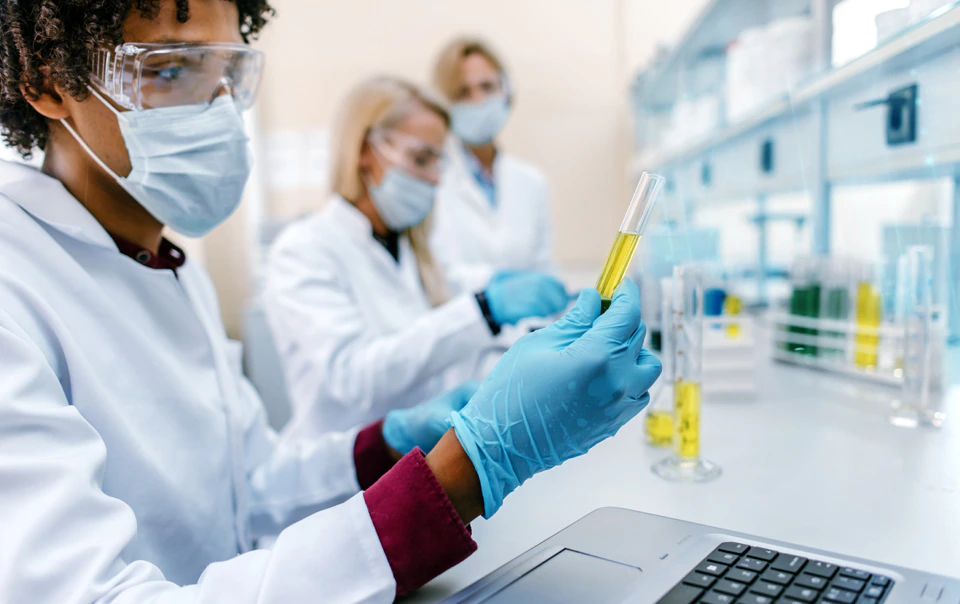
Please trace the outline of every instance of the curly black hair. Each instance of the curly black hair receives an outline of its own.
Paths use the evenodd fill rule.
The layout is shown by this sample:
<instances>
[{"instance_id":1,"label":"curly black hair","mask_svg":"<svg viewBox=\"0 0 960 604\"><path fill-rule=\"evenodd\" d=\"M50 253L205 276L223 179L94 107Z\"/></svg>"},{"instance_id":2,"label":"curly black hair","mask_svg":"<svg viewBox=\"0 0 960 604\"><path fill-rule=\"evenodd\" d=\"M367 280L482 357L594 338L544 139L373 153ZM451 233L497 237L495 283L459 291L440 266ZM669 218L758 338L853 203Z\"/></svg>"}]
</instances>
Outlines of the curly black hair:
<instances>
[{"instance_id":1,"label":"curly black hair","mask_svg":"<svg viewBox=\"0 0 960 604\"><path fill-rule=\"evenodd\" d=\"M122 28L128 13L135 9L148 18L154 18L158 13L160 0L0 0L0 126L5 144L17 149L24 157L29 157L32 149L45 149L48 133L46 121L26 100L38 98L46 80L79 100L85 98L89 81L91 58L95 49L104 44L113 45L122 43ZM275 13L268 0L233 0L238 7L241 33L246 42L254 37ZM178 22L184 23L189 19L189 0L176 0Z\"/></svg>"}]
</instances>

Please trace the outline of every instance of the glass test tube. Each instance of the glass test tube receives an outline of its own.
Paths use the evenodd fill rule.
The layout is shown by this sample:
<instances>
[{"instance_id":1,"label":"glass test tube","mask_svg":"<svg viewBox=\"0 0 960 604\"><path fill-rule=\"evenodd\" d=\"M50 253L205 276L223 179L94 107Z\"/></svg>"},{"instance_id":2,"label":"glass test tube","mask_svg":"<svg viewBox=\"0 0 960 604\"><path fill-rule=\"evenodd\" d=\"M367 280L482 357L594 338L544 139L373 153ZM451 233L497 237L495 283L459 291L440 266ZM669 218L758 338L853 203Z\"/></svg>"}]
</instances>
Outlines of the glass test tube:
<instances>
[{"instance_id":1,"label":"glass test tube","mask_svg":"<svg viewBox=\"0 0 960 604\"><path fill-rule=\"evenodd\" d=\"M597 289L601 296L601 312L605 312L611 302L615 290L621 282L632 259L638 243L655 206L659 200L666 179L660 175L644 171L640 179L597 284Z\"/></svg>"},{"instance_id":2,"label":"glass test tube","mask_svg":"<svg viewBox=\"0 0 960 604\"><path fill-rule=\"evenodd\" d=\"M819 261L814 258L803 258L796 262L791 272L791 278L793 285L790 303L790 315L806 319L815 319L819 317L821 288L819 283L818 270ZM816 356L816 347L811 344L810 340L818 335L817 330L806 327L790 325L787 333L799 335L795 340L788 338L785 344L785 349L789 352L811 356Z\"/></svg>"},{"instance_id":3,"label":"glass test tube","mask_svg":"<svg viewBox=\"0 0 960 604\"><path fill-rule=\"evenodd\" d=\"M661 304L660 308L662 333L660 356L662 361L664 380L658 381L656 393L650 393L653 397L648 407L645 419L645 433L648 444L664 448L672 446L673 440L673 406L672 383L668 383L666 378L672 374L672 343L670 338L672 321L672 280L668 278L663 278L660 283Z\"/></svg>"},{"instance_id":4,"label":"glass test tube","mask_svg":"<svg viewBox=\"0 0 960 604\"><path fill-rule=\"evenodd\" d=\"M856 307L856 320L858 328L855 338L855 345L854 362L857 367L869 371L874 371L878 366L879 329L882 319L882 299L872 268L864 265L861 269L860 279L857 286Z\"/></svg>"},{"instance_id":5,"label":"glass test tube","mask_svg":"<svg viewBox=\"0 0 960 604\"><path fill-rule=\"evenodd\" d=\"M828 265L823 280L821 307L823 318L841 322L850 320L850 274L849 265L846 261L834 259ZM820 348L820 355L842 364L846 358L846 348L847 334L840 331L824 331L822 334L828 345Z\"/></svg>"},{"instance_id":6,"label":"glass test tube","mask_svg":"<svg viewBox=\"0 0 960 604\"><path fill-rule=\"evenodd\" d=\"M946 415L932 405L932 390L934 334L933 268L932 249L928 246L913 246L900 258L898 270L898 293L901 318L904 326L903 354L903 383L900 399L890 419L892 424L903 427L917 427L923 425L941 428Z\"/></svg>"},{"instance_id":7,"label":"glass test tube","mask_svg":"<svg viewBox=\"0 0 960 604\"><path fill-rule=\"evenodd\" d=\"M700 482L711 480L719 476L722 470L716 465L700 458L700 431L702 363L703 353L704 296L702 271L696 266L674 267L671 331L672 369L674 397L673 426L673 454L652 467L653 472L669 481Z\"/></svg>"},{"instance_id":8,"label":"glass test tube","mask_svg":"<svg viewBox=\"0 0 960 604\"><path fill-rule=\"evenodd\" d=\"M724 314L730 317L737 317L741 315L742 311L742 299L737 293L728 292L724 302ZM740 337L741 333L741 324L732 322L726 326L726 334L728 338L734 339Z\"/></svg>"}]
</instances>

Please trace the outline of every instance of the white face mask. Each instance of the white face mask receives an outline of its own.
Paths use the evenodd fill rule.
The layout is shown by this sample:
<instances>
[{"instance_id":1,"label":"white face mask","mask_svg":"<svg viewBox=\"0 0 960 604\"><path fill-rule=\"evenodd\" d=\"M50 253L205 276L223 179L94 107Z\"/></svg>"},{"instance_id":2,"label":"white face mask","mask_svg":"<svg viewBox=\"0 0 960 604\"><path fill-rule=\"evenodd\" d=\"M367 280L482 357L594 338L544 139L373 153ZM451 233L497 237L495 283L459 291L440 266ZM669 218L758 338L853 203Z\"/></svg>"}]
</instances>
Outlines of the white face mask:
<instances>
[{"instance_id":1,"label":"white face mask","mask_svg":"<svg viewBox=\"0 0 960 604\"><path fill-rule=\"evenodd\" d=\"M451 129L461 140L471 145L481 145L491 142L501 131L506 124L510 113L510 103L507 94L501 94L483 101L474 103L464 102L455 103L452 107L451 116Z\"/></svg>"},{"instance_id":2,"label":"white face mask","mask_svg":"<svg viewBox=\"0 0 960 604\"><path fill-rule=\"evenodd\" d=\"M230 95L220 96L209 105L194 105L121 112L116 109L91 88L93 95L116 114L132 167L130 174L125 177L118 176L97 156L64 119L60 121L96 163L115 179L117 183L160 222L178 232L193 237L205 235L228 218L240 203L245 185L252 169L252 155L241 114Z\"/></svg>"},{"instance_id":3,"label":"white face mask","mask_svg":"<svg viewBox=\"0 0 960 604\"><path fill-rule=\"evenodd\" d=\"M395 232L400 232L424 222L433 207L436 190L436 185L408 174L397 168L388 168L379 185L375 185L368 177L366 184L371 198L386 226Z\"/></svg>"}]
</instances>

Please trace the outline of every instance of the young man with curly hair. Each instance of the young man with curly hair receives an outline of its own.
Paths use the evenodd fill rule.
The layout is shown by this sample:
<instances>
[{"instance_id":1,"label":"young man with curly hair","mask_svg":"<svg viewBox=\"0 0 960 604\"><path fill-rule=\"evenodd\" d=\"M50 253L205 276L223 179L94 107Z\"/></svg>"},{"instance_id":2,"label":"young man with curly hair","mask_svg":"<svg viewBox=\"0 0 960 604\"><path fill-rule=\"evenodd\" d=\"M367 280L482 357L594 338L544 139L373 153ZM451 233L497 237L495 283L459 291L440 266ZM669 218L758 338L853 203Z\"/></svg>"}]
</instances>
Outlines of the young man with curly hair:
<instances>
[{"instance_id":1,"label":"young man with curly hair","mask_svg":"<svg viewBox=\"0 0 960 604\"><path fill-rule=\"evenodd\" d=\"M266 0L0 0L0 126L6 141L26 155L36 148L45 152L42 170L0 161L0 603L229 603L388 602L415 589L469 555L476 547L465 525L478 516L492 516L509 493L534 474L581 454L613 433L643 407L660 367L643 349L637 287L627 282L602 318L598 293L588 289L569 316L519 342L478 390L461 388L409 409L391 411L383 422L285 447L268 427L260 400L241 373L238 350L224 333L212 287L203 271L162 235L163 226L198 237L224 221L239 203L251 162L241 111L253 103L264 58L246 44L273 12ZM280 534L272 550L253 550L258 536Z\"/></svg>"}]
</instances>

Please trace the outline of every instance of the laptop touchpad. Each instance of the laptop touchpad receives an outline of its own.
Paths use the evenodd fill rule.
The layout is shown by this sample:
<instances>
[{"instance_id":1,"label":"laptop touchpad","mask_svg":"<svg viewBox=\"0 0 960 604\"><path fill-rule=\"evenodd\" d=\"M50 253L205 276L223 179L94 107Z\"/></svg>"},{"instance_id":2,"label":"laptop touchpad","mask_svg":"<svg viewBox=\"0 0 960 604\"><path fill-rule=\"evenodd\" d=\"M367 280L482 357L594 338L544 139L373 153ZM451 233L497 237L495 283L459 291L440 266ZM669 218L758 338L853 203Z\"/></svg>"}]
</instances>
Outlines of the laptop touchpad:
<instances>
[{"instance_id":1,"label":"laptop touchpad","mask_svg":"<svg viewBox=\"0 0 960 604\"><path fill-rule=\"evenodd\" d=\"M616 602L628 595L632 584L640 577L642 572L639 568L565 549L538 566L499 592L484 601L499 604L542 602L558 604L592 602Z\"/></svg>"}]
</instances>

